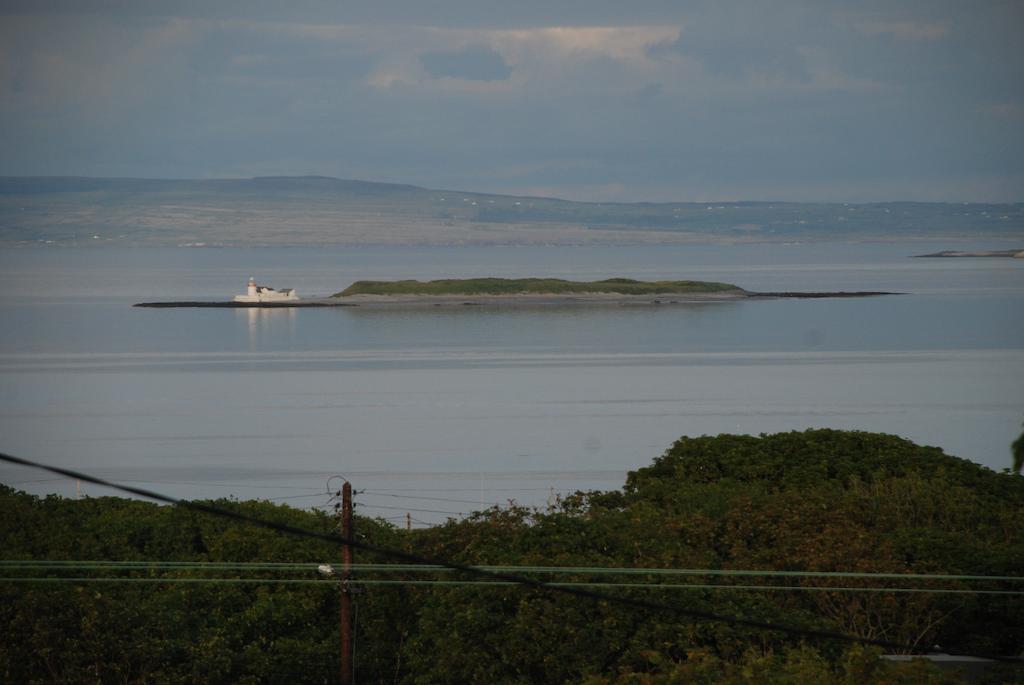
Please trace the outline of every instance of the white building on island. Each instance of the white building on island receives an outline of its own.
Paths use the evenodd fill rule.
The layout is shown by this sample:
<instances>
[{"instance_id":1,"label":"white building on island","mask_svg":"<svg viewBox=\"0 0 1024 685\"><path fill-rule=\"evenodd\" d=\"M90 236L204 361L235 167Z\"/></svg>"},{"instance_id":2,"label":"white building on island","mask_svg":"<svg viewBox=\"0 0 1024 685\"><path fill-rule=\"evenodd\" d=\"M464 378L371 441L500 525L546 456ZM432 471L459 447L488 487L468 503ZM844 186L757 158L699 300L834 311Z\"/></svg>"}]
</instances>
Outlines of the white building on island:
<instances>
[{"instance_id":1,"label":"white building on island","mask_svg":"<svg viewBox=\"0 0 1024 685\"><path fill-rule=\"evenodd\" d=\"M257 285L254 278L250 276L247 286L247 293L244 295L237 295L232 299L236 302L272 302L293 301L299 299L295 290L290 288L278 290L265 286L261 286Z\"/></svg>"}]
</instances>

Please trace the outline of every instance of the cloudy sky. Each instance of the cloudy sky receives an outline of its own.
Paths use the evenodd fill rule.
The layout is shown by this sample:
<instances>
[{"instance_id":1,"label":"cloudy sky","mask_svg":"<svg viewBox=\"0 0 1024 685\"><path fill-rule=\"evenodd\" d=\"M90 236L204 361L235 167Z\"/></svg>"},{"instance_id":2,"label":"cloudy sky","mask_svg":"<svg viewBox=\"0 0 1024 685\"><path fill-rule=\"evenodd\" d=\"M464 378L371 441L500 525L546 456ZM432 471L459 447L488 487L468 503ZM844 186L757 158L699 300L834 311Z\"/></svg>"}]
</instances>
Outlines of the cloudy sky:
<instances>
[{"instance_id":1,"label":"cloudy sky","mask_svg":"<svg viewBox=\"0 0 1024 685\"><path fill-rule=\"evenodd\" d=\"M317 174L466 190L548 195L587 200L707 200L714 199L1023 201L1024 189L1024 3L1019 0L707 1L623 0L378 0L374 2L235 0L0 0L0 175L75 175L189 178Z\"/></svg>"}]
</instances>

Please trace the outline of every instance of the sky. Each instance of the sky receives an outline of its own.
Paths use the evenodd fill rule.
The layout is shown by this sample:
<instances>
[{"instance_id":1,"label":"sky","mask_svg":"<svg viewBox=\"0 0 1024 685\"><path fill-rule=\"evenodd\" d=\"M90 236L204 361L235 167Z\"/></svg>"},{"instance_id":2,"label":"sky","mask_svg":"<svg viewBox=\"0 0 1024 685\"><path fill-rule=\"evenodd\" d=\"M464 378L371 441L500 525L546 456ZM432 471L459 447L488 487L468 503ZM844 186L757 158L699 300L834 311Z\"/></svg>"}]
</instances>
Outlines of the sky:
<instances>
[{"instance_id":1,"label":"sky","mask_svg":"<svg viewBox=\"0 0 1024 685\"><path fill-rule=\"evenodd\" d=\"M1024 201L1024 2L985 0L788 1L552 0L378 0L374 2L234 0L0 0L0 175L68 175L167 178L212 178L314 174L452 189L609 201L788 200L797 201Z\"/></svg>"}]
</instances>

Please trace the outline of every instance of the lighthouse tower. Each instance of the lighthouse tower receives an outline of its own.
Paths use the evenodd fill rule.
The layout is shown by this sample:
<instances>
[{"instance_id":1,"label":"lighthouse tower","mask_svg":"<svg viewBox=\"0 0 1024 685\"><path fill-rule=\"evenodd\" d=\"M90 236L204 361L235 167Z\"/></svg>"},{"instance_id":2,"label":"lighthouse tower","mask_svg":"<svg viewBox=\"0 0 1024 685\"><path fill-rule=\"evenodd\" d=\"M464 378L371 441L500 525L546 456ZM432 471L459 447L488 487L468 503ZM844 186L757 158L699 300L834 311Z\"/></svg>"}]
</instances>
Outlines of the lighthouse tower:
<instances>
[{"instance_id":1,"label":"lighthouse tower","mask_svg":"<svg viewBox=\"0 0 1024 685\"><path fill-rule=\"evenodd\" d=\"M256 303L290 301L299 299L294 289L284 289L278 290L265 286L258 286L254 278L250 277L247 284L247 291L245 295L236 295L233 299L234 302Z\"/></svg>"}]
</instances>

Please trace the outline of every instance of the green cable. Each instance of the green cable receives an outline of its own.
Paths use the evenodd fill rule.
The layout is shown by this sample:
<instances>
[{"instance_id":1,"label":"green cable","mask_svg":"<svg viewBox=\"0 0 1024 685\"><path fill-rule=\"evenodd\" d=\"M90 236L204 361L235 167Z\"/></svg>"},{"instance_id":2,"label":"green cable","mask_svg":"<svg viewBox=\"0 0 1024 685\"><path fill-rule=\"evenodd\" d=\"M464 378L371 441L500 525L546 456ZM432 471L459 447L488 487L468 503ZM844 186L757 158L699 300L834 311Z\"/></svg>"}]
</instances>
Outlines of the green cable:
<instances>
[{"instance_id":1,"label":"green cable","mask_svg":"<svg viewBox=\"0 0 1024 685\"><path fill-rule=\"evenodd\" d=\"M833 572L726 569L681 569L567 566L535 566L481 565L473 567L483 571L510 573L567 573L593 575L655 575L767 577L848 578L866 578L966 581L996 581L1015 582L1024 581L1023 576L1006 576L865 572ZM181 562L159 561L100 561L0 560L0 568L72 568L139 569L152 568L225 570L230 569L315 571L320 564L313 562L296 563L278 562ZM454 572L443 566L410 564L351 564L351 572ZM332 562L339 568L341 562Z\"/></svg>"},{"instance_id":2,"label":"green cable","mask_svg":"<svg viewBox=\"0 0 1024 685\"><path fill-rule=\"evenodd\" d=\"M0 560L0 568L85 568L108 569L138 569L155 568L178 569L203 569L220 570L233 569L274 570L316 570L319 564L313 562L297 563L255 562L183 562L161 561L90 561L10 560Z\"/></svg>"},{"instance_id":3,"label":"green cable","mask_svg":"<svg viewBox=\"0 0 1024 685\"><path fill-rule=\"evenodd\" d=\"M557 587L593 587L611 589L690 590L789 591L850 592L1006 595L1013 596L1024 595L1024 590L1019 591L931 588L838 587L816 586L723 585L690 584L568 582L556 582L549 585ZM0 583L186 583L264 584L271 585L307 585L318 584L328 588L340 585L337 580L317 579L216 578L137 578L93 577L0 577ZM511 581L403 580L350 580L350 585L387 586L447 586L506 587L519 585Z\"/></svg>"}]
</instances>

